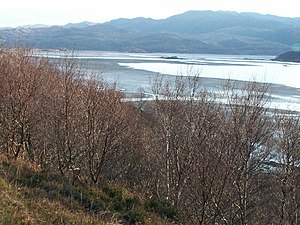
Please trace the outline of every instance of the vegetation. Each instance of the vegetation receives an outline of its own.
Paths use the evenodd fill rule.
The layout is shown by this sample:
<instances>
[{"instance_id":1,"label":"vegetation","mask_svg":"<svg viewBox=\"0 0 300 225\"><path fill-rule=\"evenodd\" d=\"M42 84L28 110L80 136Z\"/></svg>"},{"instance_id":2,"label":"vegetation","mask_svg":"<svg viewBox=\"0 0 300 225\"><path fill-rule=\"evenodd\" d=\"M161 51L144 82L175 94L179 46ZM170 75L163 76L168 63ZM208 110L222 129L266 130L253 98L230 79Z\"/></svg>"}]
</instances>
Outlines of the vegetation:
<instances>
[{"instance_id":1,"label":"vegetation","mask_svg":"<svg viewBox=\"0 0 300 225\"><path fill-rule=\"evenodd\" d=\"M172 223L195 224L298 224L300 194L299 190L300 136L300 125L298 115L287 112L278 112L269 108L270 98L268 91L269 85L249 82L241 89L237 89L234 82L228 81L224 86L221 99L216 95L200 88L201 81L197 75L190 77L178 77L174 82L158 78L152 82L152 90L157 99L150 102L135 103L122 100L122 94L112 85L107 84L98 77L86 79L78 64L70 57L52 64L48 59L34 57L29 49L6 49L0 60L0 108L1 196L2 224L36 224L47 223L54 224L99 223L107 221L125 224L161 224Z\"/></svg>"},{"instance_id":2,"label":"vegetation","mask_svg":"<svg viewBox=\"0 0 300 225\"><path fill-rule=\"evenodd\" d=\"M161 219L159 214L147 208L149 204L145 199L141 199L139 195L130 193L124 188L109 184L104 184L97 186L92 186L78 182L72 184L63 176L56 174L46 173L39 168L36 164L29 164L22 159L14 161L2 157L2 161L0 165L1 176L0 181L0 187L1 195L0 202L1 206L0 211L0 224L67 224L165 224L163 216ZM172 206L168 205L168 210L174 210ZM166 206L160 209L165 210Z\"/></svg>"}]
</instances>

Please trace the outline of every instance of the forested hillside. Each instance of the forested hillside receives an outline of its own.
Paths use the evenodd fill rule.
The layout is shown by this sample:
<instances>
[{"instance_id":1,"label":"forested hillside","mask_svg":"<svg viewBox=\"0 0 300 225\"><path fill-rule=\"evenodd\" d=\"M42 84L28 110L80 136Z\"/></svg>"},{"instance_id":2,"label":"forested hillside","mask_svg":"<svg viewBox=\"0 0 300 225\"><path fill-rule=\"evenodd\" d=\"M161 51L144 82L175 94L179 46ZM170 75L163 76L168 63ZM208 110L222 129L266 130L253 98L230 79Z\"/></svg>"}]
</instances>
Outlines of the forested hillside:
<instances>
[{"instance_id":1,"label":"forested hillside","mask_svg":"<svg viewBox=\"0 0 300 225\"><path fill-rule=\"evenodd\" d=\"M167 223L192 224L298 224L300 194L299 190L300 128L298 114L268 108L271 99L268 93L269 85L251 82L236 90L236 84L230 80L224 86L223 99L216 98L215 94L200 88L198 75L191 77L178 77L174 82L160 78L152 81L152 89L156 99L149 102L142 101L138 102L124 101L122 94L112 84L108 84L98 77L85 80L84 73L72 58L65 58L54 63L45 58L35 58L30 50L22 49L5 49L0 57L0 146L1 160L0 173L1 203L5 204L7 210L0 209L0 213L14 221L12 215L19 219L20 214L12 214L17 207L24 213L24 218L34 218L31 211L40 206L36 201L45 198L45 204L58 204L60 208L74 212L65 215L66 221L73 221L78 215L78 219L89 219L97 224L94 219L101 215L116 216L122 224L163 224ZM40 191L33 196L30 188ZM41 210L41 215L51 215L51 209L48 214ZM12 204L13 199L20 203ZM64 224L58 220L56 224ZM115 187L127 188L120 190ZM58 194L64 197L57 198Z\"/></svg>"}]
</instances>

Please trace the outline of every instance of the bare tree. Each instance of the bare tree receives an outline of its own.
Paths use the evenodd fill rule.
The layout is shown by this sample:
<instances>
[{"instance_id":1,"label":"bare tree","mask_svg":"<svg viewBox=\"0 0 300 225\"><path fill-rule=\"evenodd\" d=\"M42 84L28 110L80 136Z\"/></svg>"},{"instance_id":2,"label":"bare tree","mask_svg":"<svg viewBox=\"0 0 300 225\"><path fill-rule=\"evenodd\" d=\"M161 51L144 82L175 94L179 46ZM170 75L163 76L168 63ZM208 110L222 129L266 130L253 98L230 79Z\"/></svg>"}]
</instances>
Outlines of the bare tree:
<instances>
[{"instance_id":1,"label":"bare tree","mask_svg":"<svg viewBox=\"0 0 300 225\"><path fill-rule=\"evenodd\" d=\"M267 146L267 141L271 138L274 131L272 124L272 118L268 114L268 107L269 97L267 91L269 85L260 84L253 82L248 82L244 88L235 93L234 88L229 88L228 101L229 101L227 118L228 120L226 129L230 130L230 135L231 145L229 147L232 152L232 156L234 160L231 164L233 172L231 203L233 212L232 223L249 224L255 213L259 200L256 195L260 190L259 182L257 175L263 171L264 163L268 158L270 154L269 148Z\"/></svg>"},{"instance_id":2,"label":"bare tree","mask_svg":"<svg viewBox=\"0 0 300 225\"><path fill-rule=\"evenodd\" d=\"M96 184L101 178L105 177L105 168L109 167L113 165L117 165L116 156L120 155L125 148L125 144L130 128L128 122L130 115L127 114L128 110L125 103L121 102L121 96L120 92L106 86L101 82L94 80L89 80L83 93L84 99L84 111L85 115L83 119L84 127L84 133L82 141L84 144L83 151L87 160L86 165L88 168L89 179ZM113 174L112 169L109 173Z\"/></svg>"},{"instance_id":3,"label":"bare tree","mask_svg":"<svg viewBox=\"0 0 300 225\"><path fill-rule=\"evenodd\" d=\"M300 145L300 138L299 133L300 125L298 116L290 116L282 115L277 117L278 125L279 126L274 138L275 145L274 147L276 156L275 160L276 160L274 175L275 175L277 181L276 190L277 188L276 196L279 201L277 208L278 213L276 216L278 224L290 225L299 223L299 211L300 207L299 203L300 199L300 194L298 190L300 174L299 172L300 164L300 153L299 149Z\"/></svg>"},{"instance_id":4,"label":"bare tree","mask_svg":"<svg viewBox=\"0 0 300 225\"><path fill-rule=\"evenodd\" d=\"M73 177L80 172L83 158L82 147L82 136L83 128L82 130L83 106L82 101L83 83L81 71L79 66L73 58L66 58L62 61L58 62L55 66L56 73L54 78L55 84L54 90L50 90L51 100L47 103L51 106L48 107L49 113L49 124L47 121L47 126L49 141L45 144L50 147L51 155L51 161L54 161L61 173L68 176Z\"/></svg>"},{"instance_id":5,"label":"bare tree","mask_svg":"<svg viewBox=\"0 0 300 225\"><path fill-rule=\"evenodd\" d=\"M44 77L40 75L44 65L42 61L32 57L33 53L27 49L11 49L4 54L1 58L0 66L1 72L1 88L0 92L1 98L1 108L0 112L2 120L1 124L3 129L4 141L1 148L5 148L7 153L17 159L21 155L27 154L30 159L33 159L32 136L32 131L36 124L34 120L35 116L38 114L39 108L37 103L40 92L40 88L44 81Z\"/></svg>"}]
</instances>

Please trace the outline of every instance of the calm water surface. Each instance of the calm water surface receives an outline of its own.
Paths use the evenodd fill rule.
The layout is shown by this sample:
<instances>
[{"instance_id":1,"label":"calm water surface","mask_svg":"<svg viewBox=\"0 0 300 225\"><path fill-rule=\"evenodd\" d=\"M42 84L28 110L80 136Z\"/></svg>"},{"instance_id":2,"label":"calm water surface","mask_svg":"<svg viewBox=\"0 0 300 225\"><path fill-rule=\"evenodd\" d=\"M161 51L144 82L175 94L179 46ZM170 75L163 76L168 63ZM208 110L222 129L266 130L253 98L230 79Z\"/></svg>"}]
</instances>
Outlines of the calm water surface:
<instances>
[{"instance_id":1,"label":"calm water surface","mask_svg":"<svg viewBox=\"0 0 300 225\"><path fill-rule=\"evenodd\" d=\"M117 82L119 88L129 92L135 92L140 89L144 89L146 92L150 92L150 81L154 79L157 75L165 75L167 79L172 79L178 75L185 76L193 76L196 74L203 78L202 83L205 88L215 91L220 90L225 78L238 81L254 81L272 83L271 91L273 98L273 105L278 108L295 110L300 111L300 63L294 63L276 62L271 60L275 56L257 56L215 55L181 54L171 54L157 53L149 54L106 52L95 51L78 51L73 55L78 58L84 70L90 73L101 73L108 82ZM65 53L50 51L47 53L49 57L64 57Z\"/></svg>"}]
</instances>

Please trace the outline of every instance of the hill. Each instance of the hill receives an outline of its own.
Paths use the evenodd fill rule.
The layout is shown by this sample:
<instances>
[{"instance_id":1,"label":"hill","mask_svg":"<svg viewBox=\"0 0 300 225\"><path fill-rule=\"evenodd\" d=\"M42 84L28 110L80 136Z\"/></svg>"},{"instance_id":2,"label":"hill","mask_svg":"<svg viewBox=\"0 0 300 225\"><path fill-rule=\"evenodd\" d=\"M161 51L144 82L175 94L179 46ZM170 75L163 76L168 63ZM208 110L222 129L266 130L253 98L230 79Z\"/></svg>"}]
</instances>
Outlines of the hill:
<instances>
[{"instance_id":1,"label":"hill","mask_svg":"<svg viewBox=\"0 0 300 225\"><path fill-rule=\"evenodd\" d=\"M220 101L214 90L203 87L197 73L192 77L178 77L174 80L159 78L153 81L152 95L157 96L152 102L142 101L143 93L140 102L124 101L124 96L113 84L109 84L98 77L87 79L84 73L80 74L80 65L70 58L53 60L37 57L33 50L12 48L4 50L0 59L0 224L104 224L109 222L127 224L222 224L226 221L231 224L267 224L294 224L299 214L300 189L295 187L300 185L299 155L300 123L296 113L289 110L274 110L270 94L278 87L256 82L241 83L233 81L224 81L224 100Z\"/></svg>"},{"instance_id":2,"label":"hill","mask_svg":"<svg viewBox=\"0 0 300 225\"><path fill-rule=\"evenodd\" d=\"M274 59L276 61L293 62L300 62L300 52L298 51L288 51L290 52L286 52L281 54Z\"/></svg>"},{"instance_id":3,"label":"hill","mask_svg":"<svg viewBox=\"0 0 300 225\"><path fill-rule=\"evenodd\" d=\"M150 18L118 19L102 24L98 24L86 22L75 24L68 24L64 26L57 26L37 28L33 27L26 27L0 30L0 39L5 45L10 46L21 43L38 48L65 48L81 50L96 50L130 52L161 52L184 53L208 53L231 54L259 54L278 55L279 53L291 50L292 46L300 41L300 18L288 18L269 15L262 15L254 13L248 13L201 11L189 11L182 14L159 20L155 20Z\"/></svg>"}]
</instances>

